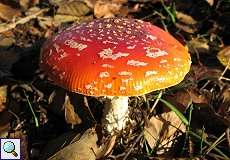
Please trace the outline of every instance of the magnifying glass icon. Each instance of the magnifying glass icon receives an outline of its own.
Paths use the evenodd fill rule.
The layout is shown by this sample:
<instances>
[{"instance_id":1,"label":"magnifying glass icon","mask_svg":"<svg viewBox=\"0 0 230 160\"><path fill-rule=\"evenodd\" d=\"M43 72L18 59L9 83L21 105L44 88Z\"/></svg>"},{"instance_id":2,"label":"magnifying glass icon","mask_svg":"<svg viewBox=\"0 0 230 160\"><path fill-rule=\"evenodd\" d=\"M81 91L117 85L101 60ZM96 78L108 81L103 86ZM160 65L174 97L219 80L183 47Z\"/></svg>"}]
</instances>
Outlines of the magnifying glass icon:
<instances>
[{"instance_id":1,"label":"magnifying glass icon","mask_svg":"<svg viewBox=\"0 0 230 160\"><path fill-rule=\"evenodd\" d=\"M14 143L10 141L6 141L3 145L3 149L6 153L10 153L14 156L17 157L18 155L15 151L15 144Z\"/></svg>"}]
</instances>

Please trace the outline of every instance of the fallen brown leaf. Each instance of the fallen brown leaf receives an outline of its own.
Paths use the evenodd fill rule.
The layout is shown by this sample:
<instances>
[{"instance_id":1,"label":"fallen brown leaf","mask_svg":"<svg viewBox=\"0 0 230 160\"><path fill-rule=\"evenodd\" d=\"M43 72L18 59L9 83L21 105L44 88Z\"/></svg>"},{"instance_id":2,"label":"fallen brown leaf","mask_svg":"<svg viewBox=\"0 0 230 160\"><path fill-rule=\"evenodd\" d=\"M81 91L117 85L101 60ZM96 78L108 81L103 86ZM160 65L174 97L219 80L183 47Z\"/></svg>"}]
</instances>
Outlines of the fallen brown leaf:
<instances>
[{"instance_id":1,"label":"fallen brown leaf","mask_svg":"<svg viewBox=\"0 0 230 160\"><path fill-rule=\"evenodd\" d=\"M66 23L80 20L80 17L76 16L68 15L60 15L58 14L54 16L54 24L58 26L59 25L62 23Z\"/></svg>"},{"instance_id":2,"label":"fallen brown leaf","mask_svg":"<svg viewBox=\"0 0 230 160\"><path fill-rule=\"evenodd\" d=\"M226 103L224 102L229 103L230 103L230 86L228 85L223 91L221 95L222 100L223 98L223 103Z\"/></svg>"},{"instance_id":3,"label":"fallen brown leaf","mask_svg":"<svg viewBox=\"0 0 230 160\"><path fill-rule=\"evenodd\" d=\"M109 138L111 139L109 139L105 142L107 143L104 143L101 147L100 152L98 152L96 156L97 158L98 159L99 159L108 155L109 155L113 148L116 142L116 135L113 136Z\"/></svg>"},{"instance_id":4,"label":"fallen brown leaf","mask_svg":"<svg viewBox=\"0 0 230 160\"><path fill-rule=\"evenodd\" d=\"M39 3L40 0L19 0L19 2L20 6L24 9L28 9L28 8L33 6Z\"/></svg>"},{"instance_id":5,"label":"fallen brown leaf","mask_svg":"<svg viewBox=\"0 0 230 160\"><path fill-rule=\"evenodd\" d=\"M218 52L217 57L219 61L220 61L222 65L226 66L229 65L228 68L229 69L230 68L230 64L228 64L230 60L230 46L227 46L225 47Z\"/></svg>"},{"instance_id":6,"label":"fallen brown leaf","mask_svg":"<svg viewBox=\"0 0 230 160\"><path fill-rule=\"evenodd\" d=\"M6 48L11 46L16 42L14 33L11 31L7 31L5 32L4 32L0 34L0 47Z\"/></svg>"},{"instance_id":7,"label":"fallen brown leaf","mask_svg":"<svg viewBox=\"0 0 230 160\"><path fill-rule=\"evenodd\" d=\"M127 2L127 0L112 0L112 2L117 3L122 3L122 4Z\"/></svg>"},{"instance_id":8,"label":"fallen brown leaf","mask_svg":"<svg viewBox=\"0 0 230 160\"><path fill-rule=\"evenodd\" d=\"M7 24L9 23L0 23L0 33L3 32L7 31L14 28L19 24L24 24L28 22L32 19L35 19L36 18L41 14L48 11L50 9L46 8L45 9L41 9L38 11L32 14L25 17L21 18L14 22Z\"/></svg>"},{"instance_id":9,"label":"fallen brown leaf","mask_svg":"<svg viewBox=\"0 0 230 160\"><path fill-rule=\"evenodd\" d=\"M80 124L82 121L80 117L79 117L77 113L75 113L74 108L74 107L71 103L68 95L65 96L65 101L63 105L63 106L65 113L65 119L67 123L73 125L73 126L77 124Z\"/></svg>"},{"instance_id":10,"label":"fallen brown leaf","mask_svg":"<svg viewBox=\"0 0 230 160\"><path fill-rule=\"evenodd\" d=\"M172 147L173 141L181 132L185 132L186 127L185 126L178 117L173 111L169 111L171 112L166 112L160 115L155 116L151 117L151 118L148 124L145 125L144 132L145 139L146 139L150 147L153 148L157 146L158 146L157 151L158 154L165 153L165 150L170 149L168 148Z\"/></svg>"},{"instance_id":11,"label":"fallen brown leaf","mask_svg":"<svg viewBox=\"0 0 230 160\"><path fill-rule=\"evenodd\" d=\"M230 122L230 106L229 108L230 104L230 86L228 85L226 85L221 92L220 96L219 97L220 101L218 105L217 112L218 114L224 116L222 117L226 117Z\"/></svg>"},{"instance_id":12,"label":"fallen brown leaf","mask_svg":"<svg viewBox=\"0 0 230 160\"><path fill-rule=\"evenodd\" d=\"M176 11L176 17L179 21L184 23L188 25L193 25L197 23L197 21L193 19L194 18L189 15L178 11Z\"/></svg>"},{"instance_id":13,"label":"fallen brown leaf","mask_svg":"<svg viewBox=\"0 0 230 160\"><path fill-rule=\"evenodd\" d=\"M48 16L44 17L40 16L38 18L38 22L40 26L41 27L43 27L41 28L48 30L46 29L50 28L54 26L54 21L53 17Z\"/></svg>"},{"instance_id":14,"label":"fallen brown leaf","mask_svg":"<svg viewBox=\"0 0 230 160\"><path fill-rule=\"evenodd\" d=\"M120 1L116 2L108 0L100 0L96 1L96 2L94 6L94 15L98 18L104 17L105 18L114 17L115 15L119 14L120 11L122 7L122 4L126 1Z\"/></svg>"},{"instance_id":15,"label":"fallen brown leaf","mask_svg":"<svg viewBox=\"0 0 230 160\"><path fill-rule=\"evenodd\" d=\"M192 76L192 80L195 82L200 81L206 79L218 79L221 75L221 73L222 71L218 69L212 68L207 67L202 65L192 65L191 68L191 73L193 74Z\"/></svg>"},{"instance_id":16,"label":"fallen brown leaf","mask_svg":"<svg viewBox=\"0 0 230 160\"><path fill-rule=\"evenodd\" d=\"M71 1L67 2L63 1L63 3L61 3L60 2L59 7L57 11L57 14L62 15L80 16L83 16L89 13L91 9L86 5L86 3L79 1L74 0L76 1Z\"/></svg>"},{"instance_id":17,"label":"fallen brown leaf","mask_svg":"<svg viewBox=\"0 0 230 160\"><path fill-rule=\"evenodd\" d=\"M176 106L179 111L184 112L190 104L191 104L192 100L191 96L190 96L188 91L186 90L180 90L178 91L172 95L166 95L164 98L175 106ZM168 107L164 107L167 109L168 109Z\"/></svg>"},{"instance_id":18,"label":"fallen brown leaf","mask_svg":"<svg viewBox=\"0 0 230 160\"><path fill-rule=\"evenodd\" d=\"M61 4L62 2L63 4L63 0L48 0L50 4L57 6Z\"/></svg>"},{"instance_id":19,"label":"fallen brown leaf","mask_svg":"<svg viewBox=\"0 0 230 160\"><path fill-rule=\"evenodd\" d=\"M6 106L5 105L7 98L7 85L3 85L5 86L0 86L0 112L2 112L5 108Z\"/></svg>"},{"instance_id":20,"label":"fallen brown leaf","mask_svg":"<svg viewBox=\"0 0 230 160\"><path fill-rule=\"evenodd\" d=\"M14 9L7 5L0 3L0 18L6 21L11 21L15 18L20 16L21 14L20 10Z\"/></svg>"},{"instance_id":21,"label":"fallen brown leaf","mask_svg":"<svg viewBox=\"0 0 230 160\"><path fill-rule=\"evenodd\" d=\"M178 22L174 24L176 25L175 26L179 29L185 32L190 33L191 33L191 34L196 32L198 30L196 28L191 25L186 25L182 23Z\"/></svg>"},{"instance_id":22,"label":"fallen brown leaf","mask_svg":"<svg viewBox=\"0 0 230 160\"><path fill-rule=\"evenodd\" d=\"M9 36L0 35L0 47L9 47L13 45L16 41L13 36L9 37Z\"/></svg>"},{"instance_id":23,"label":"fallen brown leaf","mask_svg":"<svg viewBox=\"0 0 230 160\"><path fill-rule=\"evenodd\" d=\"M113 137L106 142L106 143L99 146L97 145L98 137L96 132L94 128L92 128L85 131L86 132L82 135L78 134L72 132L68 134L65 134L54 140L50 142L44 150L44 154L41 154L40 160L46 160L44 159L55 160L95 160L101 158L106 155L105 154L105 153L109 153L115 142L115 138ZM51 153L55 151L56 149L56 153ZM71 142L67 142L70 141L71 139Z\"/></svg>"},{"instance_id":24,"label":"fallen brown leaf","mask_svg":"<svg viewBox=\"0 0 230 160\"><path fill-rule=\"evenodd\" d=\"M207 97L206 96L201 94L195 89L189 89L188 92L191 97L193 103L206 104L208 104L209 103Z\"/></svg>"},{"instance_id":25,"label":"fallen brown leaf","mask_svg":"<svg viewBox=\"0 0 230 160\"><path fill-rule=\"evenodd\" d=\"M191 40L187 43L189 50L189 52L194 54L197 53L207 53L209 52L209 48L208 41L205 39L196 38Z\"/></svg>"}]
</instances>

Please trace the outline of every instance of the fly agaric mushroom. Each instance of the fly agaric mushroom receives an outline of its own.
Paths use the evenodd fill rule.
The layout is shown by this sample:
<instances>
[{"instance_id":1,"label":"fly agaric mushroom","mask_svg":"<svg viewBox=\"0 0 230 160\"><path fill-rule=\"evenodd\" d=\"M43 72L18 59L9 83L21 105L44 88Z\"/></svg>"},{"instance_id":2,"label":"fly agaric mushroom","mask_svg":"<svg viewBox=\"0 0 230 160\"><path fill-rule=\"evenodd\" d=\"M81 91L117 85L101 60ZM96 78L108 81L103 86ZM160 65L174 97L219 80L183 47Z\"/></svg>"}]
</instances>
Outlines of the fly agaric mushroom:
<instances>
[{"instance_id":1,"label":"fly agaric mushroom","mask_svg":"<svg viewBox=\"0 0 230 160\"><path fill-rule=\"evenodd\" d=\"M107 18L94 20L90 22L72 26L60 32L45 43L41 51L41 67L50 78L57 84L71 91L90 96L102 96L106 97L104 116L102 123L105 129L110 133L116 130L122 130L125 126L128 120L128 97L142 95L157 90L166 88L177 84L183 80L190 68L191 61L190 56L186 48L168 33L150 23L135 19L117 18Z\"/></svg>"}]
</instances>

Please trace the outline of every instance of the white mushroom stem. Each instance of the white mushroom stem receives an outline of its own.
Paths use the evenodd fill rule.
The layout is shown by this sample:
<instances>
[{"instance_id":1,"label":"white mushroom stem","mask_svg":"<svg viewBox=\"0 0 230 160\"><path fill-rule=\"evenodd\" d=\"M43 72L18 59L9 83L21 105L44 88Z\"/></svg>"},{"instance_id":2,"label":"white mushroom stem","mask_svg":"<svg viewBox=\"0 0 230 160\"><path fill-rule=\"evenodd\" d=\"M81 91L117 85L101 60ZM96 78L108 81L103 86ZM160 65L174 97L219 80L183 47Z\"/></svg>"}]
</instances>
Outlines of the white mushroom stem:
<instances>
[{"instance_id":1,"label":"white mushroom stem","mask_svg":"<svg viewBox=\"0 0 230 160\"><path fill-rule=\"evenodd\" d=\"M113 134L113 131L117 130L118 131L123 130L121 129L125 128L126 122L127 122L129 118L128 113L129 115L128 104L128 97L121 97L115 96L113 97L106 97L104 108L102 123L102 124L108 133Z\"/></svg>"}]
</instances>

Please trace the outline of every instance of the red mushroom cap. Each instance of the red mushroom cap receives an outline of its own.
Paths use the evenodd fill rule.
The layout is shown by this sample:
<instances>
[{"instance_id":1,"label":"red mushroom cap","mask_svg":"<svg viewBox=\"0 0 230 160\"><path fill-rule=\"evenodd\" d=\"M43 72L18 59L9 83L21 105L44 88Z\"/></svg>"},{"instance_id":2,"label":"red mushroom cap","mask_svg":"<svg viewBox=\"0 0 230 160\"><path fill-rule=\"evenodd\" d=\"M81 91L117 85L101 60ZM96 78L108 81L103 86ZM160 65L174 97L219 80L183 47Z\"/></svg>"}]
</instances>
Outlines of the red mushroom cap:
<instances>
[{"instance_id":1,"label":"red mushroom cap","mask_svg":"<svg viewBox=\"0 0 230 160\"><path fill-rule=\"evenodd\" d=\"M168 33L150 23L139 20L122 18L110 18L106 19L98 19L88 23L83 23L80 25L75 25L60 32L44 44L41 53L41 67L52 80L59 85L71 91L86 95L101 96L126 96L141 95L153 91L169 87L177 84L183 80L185 75L189 71L191 62L189 54L185 47Z\"/></svg>"}]
</instances>

